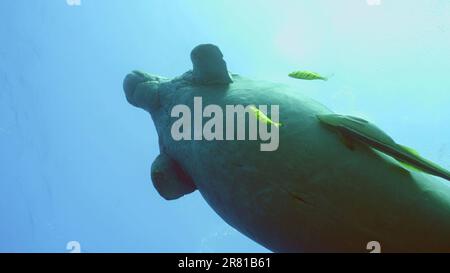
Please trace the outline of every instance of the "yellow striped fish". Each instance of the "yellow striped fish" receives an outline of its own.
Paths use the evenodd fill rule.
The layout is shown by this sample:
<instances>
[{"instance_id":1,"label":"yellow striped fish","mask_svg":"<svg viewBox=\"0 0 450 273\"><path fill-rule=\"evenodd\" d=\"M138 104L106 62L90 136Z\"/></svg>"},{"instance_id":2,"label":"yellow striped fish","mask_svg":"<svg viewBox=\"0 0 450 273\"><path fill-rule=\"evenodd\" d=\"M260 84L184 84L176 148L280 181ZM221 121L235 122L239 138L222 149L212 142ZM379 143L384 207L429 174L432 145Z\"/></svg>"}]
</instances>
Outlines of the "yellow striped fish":
<instances>
[{"instance_id":1,"label":"yellow striped fish","mask_svg":"<svg viewBox=\"0 0 450 273\"><path fill-rule=\"evenodd\" d=\"M278 127L282 126L282 124L281 123L272 121L271 119L264 114L264 112L263 112L254 106L252 105L251 104L250 108L253 112L256 118L261 121L269 125L275 125L273 126Z\"/></svg>"},{"instance_id":2,"label":"yellow striped fish","mask_svg":"<svg viewBox=\"0 0 450 273\"><path fill-rule=\"evenodd\" d=\"M326 77L322 76L319 74L315 72L307 71L296 71L291 73L287 76L297 79L308 80L321 80L326 81L329 79Z\"/></svg>"}]
</instances>

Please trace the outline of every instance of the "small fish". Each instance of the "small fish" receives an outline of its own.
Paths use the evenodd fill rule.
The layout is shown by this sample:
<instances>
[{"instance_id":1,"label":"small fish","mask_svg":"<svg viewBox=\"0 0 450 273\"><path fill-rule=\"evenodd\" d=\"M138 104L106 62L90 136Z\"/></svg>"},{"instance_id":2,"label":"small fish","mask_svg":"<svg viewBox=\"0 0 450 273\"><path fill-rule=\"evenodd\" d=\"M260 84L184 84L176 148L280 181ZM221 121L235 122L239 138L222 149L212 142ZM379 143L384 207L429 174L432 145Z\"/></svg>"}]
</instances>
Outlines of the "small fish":
<instances>
[{"instance_id":1,"label":"small fish","mask_svg":"<svg viewBox=\"0 0 450 273\"><path fill-rule=\"evenodd\" d=\"M253 112L258 120L259 120L267 124L273 125L272 124L276 127L279 127L283 124L276 122L272 121L271 119L264 114L264 112L263 112L254 106L252 105L251 104L250 108Z\"/></svg>"},{"instance_id":2,"label":"small fish","mask_svg":"<svg viewBox=\"0 0 450 273\"><path fill-rule=\"evenodd\" d=\"M326 77L322 76L319 74L315 72L307 71L296 71L291 73L287 76L297 79L308 80L321 80L326 81L329 79Z\"/></svg>"},{"instance_id":3,"label":"small fish","mask_svg":"<svg viewBox=\"0 0 450 273\"><path fill-rule=\"evenodd\" d=\"M326 115L317 115L318 119L324 124L337 131L340 135L341 139L348 148L352 150L354 149L353 143L357 141L386 154L396 159L402 165L410 169L419 170L435 176L438 176L450 181L450 172L444 168L420 156L418 152L411 148L398 144L389 136L375 125L363 119L355 117L332 114Z\"/></svg>"}]
</instances>

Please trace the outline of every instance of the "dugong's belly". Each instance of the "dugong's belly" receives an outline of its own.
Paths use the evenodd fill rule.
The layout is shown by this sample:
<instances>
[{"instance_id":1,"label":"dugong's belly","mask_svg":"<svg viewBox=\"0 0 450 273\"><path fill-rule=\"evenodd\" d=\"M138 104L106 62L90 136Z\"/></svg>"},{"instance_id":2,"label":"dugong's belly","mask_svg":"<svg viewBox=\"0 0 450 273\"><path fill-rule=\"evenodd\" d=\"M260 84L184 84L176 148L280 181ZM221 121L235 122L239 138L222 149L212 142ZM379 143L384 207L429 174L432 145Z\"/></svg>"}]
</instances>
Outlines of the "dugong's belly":
<instances>
[{"instance_id":1,"label":"dugong's belly","mask_svg":"<svg viewBox=\"0 0 450 273\"><path fill-rule=\"evenodd\" d=\"M208 95L201 89L204 104L276 104L280 104L280 121L284 124L280 129L279 149L272 152L260 152L260 141L202 141L176 142L166 139L164 144L169 154L180 163L193 179L199 190L211 207L229 224L256 241L274 251L286 252L295 251L366 251L366 244L371 241L379 241L383 251L450 251L450 187L444 181L420 173L406 171L393 160L362 145L357 145L353 151L347 148L335 133L322 126L315 115L329 113L326 108L300 95L273 87L247 90L238 82L223 94L212 93ZM193 91L185 96L191 98L198 94Z\"/></svg>"}]
</instances>

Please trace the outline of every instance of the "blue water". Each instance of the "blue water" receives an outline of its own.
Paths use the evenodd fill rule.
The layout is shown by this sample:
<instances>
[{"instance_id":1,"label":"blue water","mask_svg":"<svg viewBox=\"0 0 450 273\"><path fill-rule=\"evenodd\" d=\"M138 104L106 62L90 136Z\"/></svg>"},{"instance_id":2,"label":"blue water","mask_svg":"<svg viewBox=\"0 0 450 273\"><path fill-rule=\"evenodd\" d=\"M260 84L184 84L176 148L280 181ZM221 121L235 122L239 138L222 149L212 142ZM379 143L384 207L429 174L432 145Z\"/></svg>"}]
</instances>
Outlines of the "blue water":
<instances>
[{"instance_id":1,"label":"blue water","mask_svg":"<svg viewBox=\"0 0 450 273\"><path fill-rule=\"evenodd\" d=\"M413 1L403 0L369 0L322 1L178 0L81 0L80 6L68 5L66 0L35 0L0 1L0 252L67 252L66 246L69 241L79 241L82 252L232 252L267 251L223 222L197 192L171 202L162 199L150 183L150 165L159 152L156 132L148 114L127 104L122 89L122 80L129 71L137 69L170 77L177 76L190 68L189 51L199 43L213 43L219 45L231 71L255 78L287 83L302 89L338 113L357 115L370 120L390 134L397 142L413 147L426 157L450 169L450 0ZM334 75L328 83L305 82L287 78L287 73L298 69L314 70L326 75Z\"/></svg>"}]
</instances>

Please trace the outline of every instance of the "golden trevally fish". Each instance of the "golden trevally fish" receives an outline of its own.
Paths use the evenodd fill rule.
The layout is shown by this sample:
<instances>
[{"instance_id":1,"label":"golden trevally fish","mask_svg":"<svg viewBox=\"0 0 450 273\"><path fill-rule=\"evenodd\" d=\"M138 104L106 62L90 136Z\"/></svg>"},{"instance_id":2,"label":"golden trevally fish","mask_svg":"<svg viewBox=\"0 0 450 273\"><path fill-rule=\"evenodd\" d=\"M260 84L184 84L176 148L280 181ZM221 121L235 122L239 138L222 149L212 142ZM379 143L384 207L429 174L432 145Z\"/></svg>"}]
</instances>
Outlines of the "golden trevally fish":
<instances>
[{"instance_id":1,"label":"golden trevally fish","mask_svg":"<svg viewBox=\"0 0 450 273\"><path fill-rule=\"evenodd\" d=\"M287 76L297 79L308 80L320 80L327 81L328 79L328 77L321 76L321 75L315 72L307 71L295 71L291 73Z\"/></svg>"},{"instance_id":2,"label":"golden trevally fish","mask_svg":"<svg viewBox=\"0 0 450 273\"><path fill-rule=\"evenodd\" d=\"M270 118L265 115L263 111L260 110L253 105L251 105L250 108L253 112L256 118L261 121L269 125L275 125L273 126L278 127L282 126L282 124L281 123L272 121Z\"/></svg>"}]
</instances>

